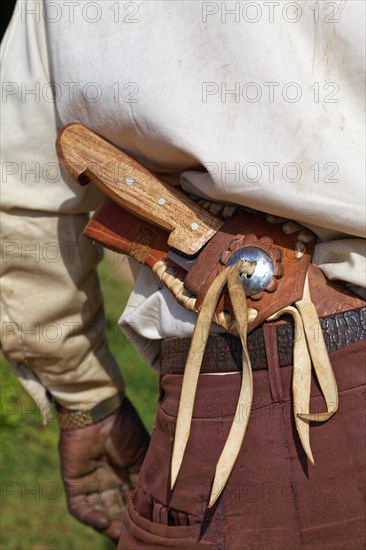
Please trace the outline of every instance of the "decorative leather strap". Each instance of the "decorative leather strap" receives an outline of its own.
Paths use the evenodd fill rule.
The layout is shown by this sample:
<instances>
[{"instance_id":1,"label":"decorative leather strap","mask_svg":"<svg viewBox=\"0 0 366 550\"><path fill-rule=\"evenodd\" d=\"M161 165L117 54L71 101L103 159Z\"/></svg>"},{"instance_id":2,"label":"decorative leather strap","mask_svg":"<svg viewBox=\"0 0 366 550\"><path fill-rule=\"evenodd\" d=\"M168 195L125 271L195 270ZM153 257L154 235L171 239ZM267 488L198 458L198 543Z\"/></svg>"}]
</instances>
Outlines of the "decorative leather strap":
<instances>
[{"instance_id":1,"label":"decorative leather strap","mask_svg":"<svg viewBox=\"0 0 366 550\"><path fill-rule=\"evenodd\" d=\"M366 339L366 306L355 310L351 310L320 318L320 324L328 352L333 352L341 349L349 345ZM201 369L201 373L241 372L242 366L242 349L240 340L232 335L225 333L210 336L207 343ZM191 338L170 338L162 341L160 359L160 374L183 374L191 341ZM282 367L293 364L294 329L293 322L275 326L277 338L279 361L279 366ZM267 363L263 331L261 326L248 335L247 344L253 370L267 369ZM313 337L317 337L316 332Z\"/></svg>"},{"instance_id":2,"label":"decorative leather strap","mask_svg":"<svg viewBox=\"0 0 366 550\"><path fill-rule=\"evenodd\" d=\"M256 266L245 260L240 260L235 264L227 267L219 274L211 285L202 305L192 339L182 383L173 448L171 468L171 489L173 489L180 470L190 433L193 409L197 385L205 347L208 339L208 331L211 325L217 302L223 287L227 284L229 294L233 307L234 314L239 327L239 335L243 350L242 357L242 380L235 417L241 420L232 424L228 437L217 464L213 483L213 487L220 487L224 488L240 450L248 424L253 394L252 371L247 346L248 313L246 303L246 295L240 278L242 274L251 276ZM221 493L220 490L217 495L212 492L208 507L212 507ZM240 414L245 405L247 411L247 415Z\"/></svg>"},{"instance_id":3,"label":"decorative leather strap","mask_svg":"<svg viewBox=\"0 0 366 550\"><path fill-rule=\"evenodd\" d=\"M124 393L119 393L99 403L90 409L78 410L67 409L56 403L57 419L61 430L72 430L82 428L102 420L117 410L120 406L124 398Z\"/></svg>"}]
</instances>

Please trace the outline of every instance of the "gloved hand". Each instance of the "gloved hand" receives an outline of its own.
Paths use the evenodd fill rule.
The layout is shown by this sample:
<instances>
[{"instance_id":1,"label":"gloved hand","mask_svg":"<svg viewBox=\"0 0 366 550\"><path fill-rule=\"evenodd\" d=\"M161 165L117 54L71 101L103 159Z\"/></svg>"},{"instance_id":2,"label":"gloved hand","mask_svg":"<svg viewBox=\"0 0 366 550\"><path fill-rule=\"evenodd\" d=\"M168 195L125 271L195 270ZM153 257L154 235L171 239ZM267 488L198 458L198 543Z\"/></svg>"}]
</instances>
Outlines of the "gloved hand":
<instances>
[{"instance_id":1,"label":"gloved hand","mask_svg":"<svg viewBox=\"0 0 366 550\"><path fill-rule=\"evenodd\" d=\"M150 438L135 409L128 399L125 397L119 409L99 422L79 429L61 431L59 446L61 461L61 470L66 492L68 508L71 514L82 523L90 526L114 540L118 540L120 535L122 513L129 491L136 486L140 468L147 450Z\"/></svg>"}]
</instances>

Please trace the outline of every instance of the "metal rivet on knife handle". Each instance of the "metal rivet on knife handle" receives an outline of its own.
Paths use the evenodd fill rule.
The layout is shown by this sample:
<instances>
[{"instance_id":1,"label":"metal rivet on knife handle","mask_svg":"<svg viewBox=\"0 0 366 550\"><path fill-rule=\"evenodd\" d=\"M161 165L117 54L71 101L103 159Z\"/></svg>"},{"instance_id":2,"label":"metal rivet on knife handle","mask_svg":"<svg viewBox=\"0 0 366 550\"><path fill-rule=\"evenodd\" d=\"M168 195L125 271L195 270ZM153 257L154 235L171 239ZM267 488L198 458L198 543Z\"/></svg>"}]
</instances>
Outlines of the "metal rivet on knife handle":
<instances>
[{"instance_id":1,"label":"metal rivet on knife handle","mask_svg":"<svg viewBox=\"0 0 366 550\"><path fill-rule=\"evenodd\" d=\"M58 133L56 147L59 158L64 167L76 181L85 184L92 180L107 196L128 210L162 228L169 232L168 245L188 255L195 255L223 225L223 221L204 209L185 194L174 187L160 180L134 159L87 128L76 122L66 126ZM163 209L158 202L163 196L166 202Z\"/></svg>"}]
</instances>

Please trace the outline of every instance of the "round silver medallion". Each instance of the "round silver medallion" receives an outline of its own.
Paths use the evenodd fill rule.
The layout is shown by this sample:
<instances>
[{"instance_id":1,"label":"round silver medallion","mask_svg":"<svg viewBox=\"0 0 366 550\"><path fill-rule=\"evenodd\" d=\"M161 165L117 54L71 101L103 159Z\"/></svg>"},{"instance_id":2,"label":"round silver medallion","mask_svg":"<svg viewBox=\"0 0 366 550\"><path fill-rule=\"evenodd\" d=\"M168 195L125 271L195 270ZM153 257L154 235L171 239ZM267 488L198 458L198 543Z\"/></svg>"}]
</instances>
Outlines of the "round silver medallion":
<instances>
[{"instance_id":1,"label":"round silver medallion","mask_svg":"<svg viewBox=\"0 0 366 550\"><path fill-rule=\"evenodd\" d=\"M258 247L252 246L248 246L239 249L231 256L226 265L231 265L235 264L240 260L256 261L256 266L252 275L250 276L243 274L241 276L243 286L247 296L251 296L259 293L266 289L266 288L272 280L274 273L274 268L273 263L269 255Z\"/></svg>"}]
</instances>

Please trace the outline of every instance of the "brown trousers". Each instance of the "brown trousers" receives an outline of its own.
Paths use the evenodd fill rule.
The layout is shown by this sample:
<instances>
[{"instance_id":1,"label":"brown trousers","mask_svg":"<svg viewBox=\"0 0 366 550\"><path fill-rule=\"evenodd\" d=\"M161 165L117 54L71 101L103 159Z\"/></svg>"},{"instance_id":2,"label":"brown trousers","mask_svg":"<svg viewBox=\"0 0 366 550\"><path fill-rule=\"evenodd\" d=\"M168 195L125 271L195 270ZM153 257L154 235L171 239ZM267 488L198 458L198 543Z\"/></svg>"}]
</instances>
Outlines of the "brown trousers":
<instances>
[{"instance_id":1,"label":"brown trousers","mask_svg":"<svg viewBox=\"0 0 366 550\"><path fill-rule=\"evenodd\" d=\"M174 491L169 489L171 455L182 377L178 375L165 375L161 380L161 397L151 444L141 471L140 480L124 518L124 530L118 548L124 550L164 548L175 549L203 548L226 550L361 550L365 544L365 465L366 461L365 394L365 340L330 354L339 390L339 409L328 422L310 425L310 438L316 466L308 463L297 436L292 409L291 384L292 366L278 368L273 358L269 362L269 370L254 371L254 399L248 427L240 454L224 491L212 510L207 511L207 503L216 464L234 418L240 383L240 373L221 376L200 375L190 438ZM325 404L316 383L312 384L311 411L325 411Z\"/></svg>"}]
</instances>

